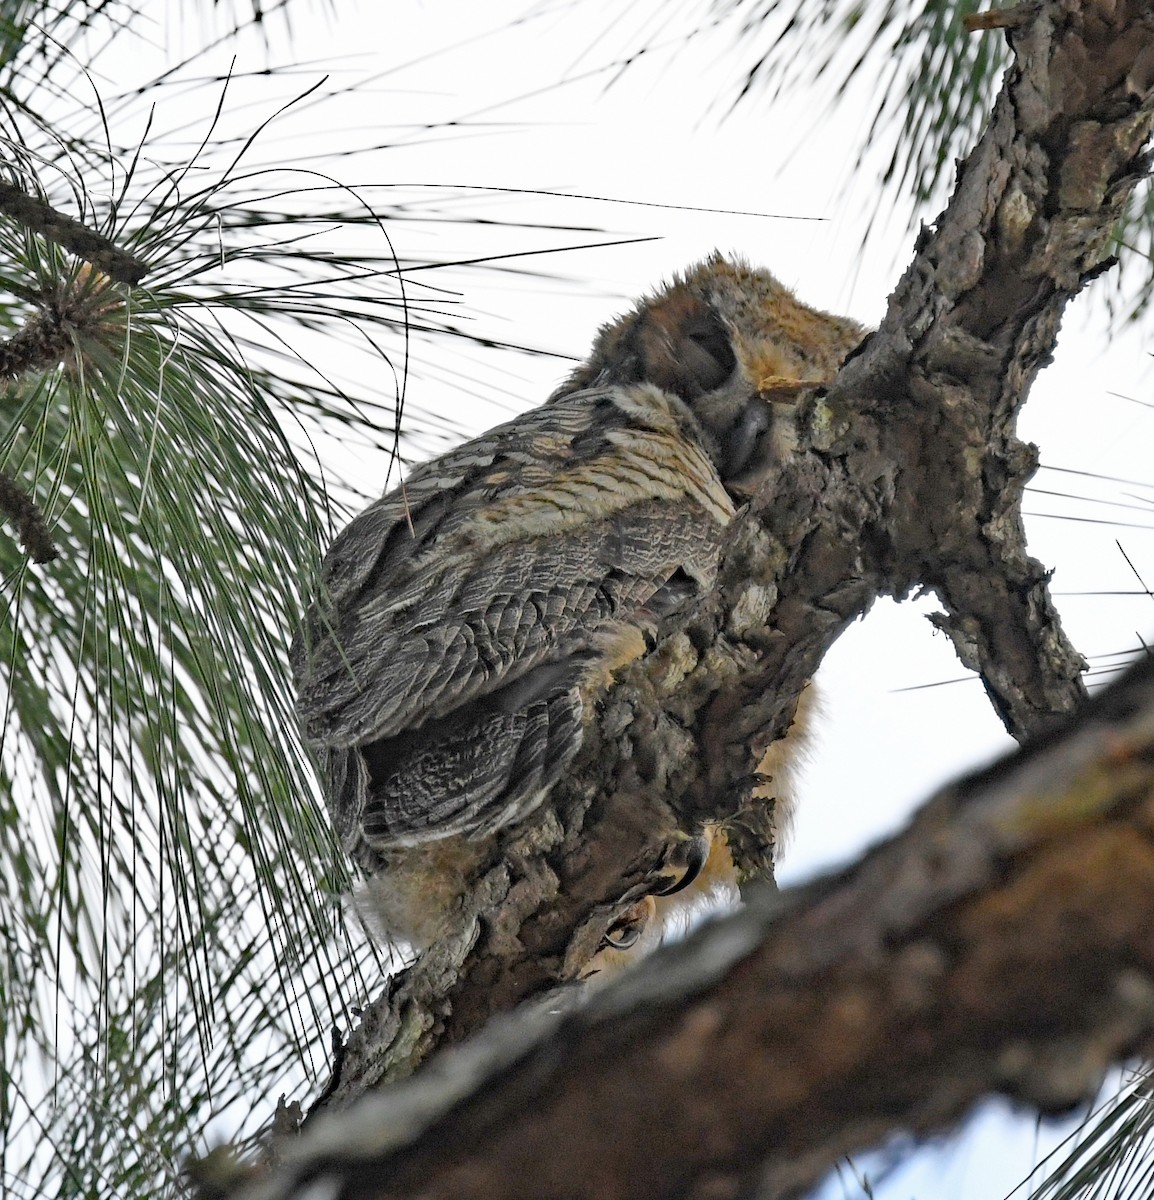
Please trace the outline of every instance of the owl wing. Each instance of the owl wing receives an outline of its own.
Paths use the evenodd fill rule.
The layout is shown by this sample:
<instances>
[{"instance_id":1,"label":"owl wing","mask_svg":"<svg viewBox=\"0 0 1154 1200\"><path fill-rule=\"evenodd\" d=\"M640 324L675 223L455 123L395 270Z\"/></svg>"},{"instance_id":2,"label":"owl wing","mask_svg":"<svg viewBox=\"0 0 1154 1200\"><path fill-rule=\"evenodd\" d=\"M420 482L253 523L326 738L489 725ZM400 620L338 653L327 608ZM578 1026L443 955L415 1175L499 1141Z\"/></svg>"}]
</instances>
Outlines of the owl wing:
<instances>
[{"instance_id":1,"label":"owl wing","mask_svg":"<svg viewBox=\"0 0 1154 1200\"><path fill-rule=\"evenodd\" d=\"M595 629L636 616L678 570L704 589L712 585L721 532L735 510L706 454L684 429L680 402L644 384L633 388L591 389L530 412L414 471L408 483L367 508L335 540L325 560L323 594L294 650L300 711L308 740L331 747L349 747L396 736L514 682L549 661L592 650Z\"/></svg>"}]
</instances>

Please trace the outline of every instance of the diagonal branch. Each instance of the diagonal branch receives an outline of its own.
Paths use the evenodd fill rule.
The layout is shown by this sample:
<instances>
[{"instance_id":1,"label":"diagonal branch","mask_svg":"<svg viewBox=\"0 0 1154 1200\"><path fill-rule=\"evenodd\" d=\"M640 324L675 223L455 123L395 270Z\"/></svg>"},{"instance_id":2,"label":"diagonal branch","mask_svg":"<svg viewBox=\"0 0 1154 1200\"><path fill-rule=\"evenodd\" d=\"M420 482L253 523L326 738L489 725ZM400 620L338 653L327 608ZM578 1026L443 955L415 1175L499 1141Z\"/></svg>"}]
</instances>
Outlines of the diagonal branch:
<instances>
[{"instance_id":1,"label":"diagonal branch","mask_svg":"<svg viewBox=\"0 0 1154 1200\"><path fill-rule=\"evenodd\" d=\"M936 1132L959 1120L979 1097L998 1091L1051 1113L1090 1099L1109 1065L1154 1046L1154 735L1154 664L1145 662L1060 731L933 798L906 831L842 874L781 896L766 892L755 904L659 955L564 1019L510 1017L411 1082L362 1102L354 1112L318 1120L277 1171L243 1200L287 1200L322 1194L335 1200L421 1196L430 1200L527 1200L531 1197L797 1196L814 1186L842 1155L874 1145L892 1131Z\"/></svg>"},{"instance_id":2,"label":"diagonal branch","mask_svg":"<svg viewBox=\"0 0 1154 1200\"><path fill-rule=\"evenodd\" d=\"M1021 492L1036 466L1036 450L1015 438L1015 423L1037 371L1049 361L1064 307L1087 281L1111 265L1111 234L1136 183L1147 173L1154 57L1151 17L1143 5L1066 4L1020 6L1007 24L1016 59L980 144L960 169L956 191L933 236L925 237L894 295L879 336L886 355L865 353L840 380L838 391L903 409L901 420L918 428L917 451L894 478L889 576L895 592L916 583L934 588L947 609L942 622L965 664L978 672L1010 733L1020 739L1076 707L1082 697L1082 659L1064 637L1048 593L1045 569L1028 556L1021 514Z\"/></svg>"},{"instance_id":3,"label":"diagonal branch","mask_svg":"<svg viewBox=\"0 0 1154 1200\"><path fill-rule=\"evenodd\" d=\"M0 212L87 262L116 282L128 284L138 284L150 269L148 264L116 246L111 240L10 183L0 181Z\"/></svg>"},{"instance_id":4,"label":"diagonal branch","mask_svg":"<svg viewBox=\"0 0 1154 1200\"><path fill-rule=\"evenodd\" d=\"M982 141L960 170L957 192L933 231L924 233L881 325L828 391L802 399L799 447L733 528L715 593L684 628L669 631L656 651L624 677L605 700L574 769L533 822L512 832L481 867L457 936L437 946L366 1009L325 1106L340 1107L385 1079L406 1075L436 1049L474 1032L491 1016L581 972L611 920L659 862L671 837L708 819L724 821L737 863L750 875L766 874L772 863L773 811L753 796L760 753L788 727L800 691L840 632L878 597L930 585L943 599L946 626L965 661L976 666L1008 727L1019 737L1045 728L1082 703L1081 658L1065 638L1047 592L1045 570L1027 556L1018 503L1035 454L1015 439L1012 425L1035 373L1050 357L1064 304L1107 263L1110 231L1147 164L1143 148L1154 115L1154 14L1137 0L1106 3L1053 0L1022 7L1011 38L1017 57Z\"/></svg>"}]
</instances>

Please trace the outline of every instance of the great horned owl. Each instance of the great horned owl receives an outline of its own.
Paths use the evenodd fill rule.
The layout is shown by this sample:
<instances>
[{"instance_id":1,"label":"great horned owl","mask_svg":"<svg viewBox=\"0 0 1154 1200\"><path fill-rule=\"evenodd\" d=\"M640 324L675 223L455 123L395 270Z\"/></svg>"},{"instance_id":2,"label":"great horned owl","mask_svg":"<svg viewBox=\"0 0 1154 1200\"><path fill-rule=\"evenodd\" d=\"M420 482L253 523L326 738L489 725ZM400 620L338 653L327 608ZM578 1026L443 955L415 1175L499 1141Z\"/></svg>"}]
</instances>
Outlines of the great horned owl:
<instances>
[{"instance_id":1,"label":"great horned owl","mask_svg":"<svg viewBox=\"0 0 1154 1200\"><path fill-rule=\"evenodd\" d=\"M471 847L532 813L576 755L591 708L616 667L645 651L644 629L713 587L720 547L738 498L749 493L790 443L789 402L798 390L829 381L864 334L860 325L803 305L769 273L715 255L600 332L590 356L546 403L413 470L404 484L365 509L336 539L325 558L322 595L309 614L293 654L300 718L323 777L331 818L347 852L370 876L369 901L389 937L419 945L436 937L458 894Z\"/></svg>"}]
</instances>

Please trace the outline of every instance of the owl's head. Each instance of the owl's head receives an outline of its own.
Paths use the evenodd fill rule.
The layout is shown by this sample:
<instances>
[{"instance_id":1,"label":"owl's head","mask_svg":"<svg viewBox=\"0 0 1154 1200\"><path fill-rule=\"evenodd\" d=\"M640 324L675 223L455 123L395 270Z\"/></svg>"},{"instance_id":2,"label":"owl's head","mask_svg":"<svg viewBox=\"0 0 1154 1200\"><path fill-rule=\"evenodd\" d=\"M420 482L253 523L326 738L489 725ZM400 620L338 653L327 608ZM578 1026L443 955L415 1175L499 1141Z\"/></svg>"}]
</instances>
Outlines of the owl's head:
<instances>
[{"instance_id":1,"label":"owl's head","mask_svg":"<svg viewBox=\"0 0 1154 1200\"><path fill-rule=\"evenodd\" d=\"M680 398L692 411L706 435L707 448L723 481L738 488L754 461L762 457L765 438L771 436L775 405L788 404L799 391L830 382L850 352L860 343L866 331L859 323L808 307L768 271L714 254L631 312L602 328L587 362L575 370L553 396L554 400L588 387L649 383Z\"/></svg>"}]
</instances>

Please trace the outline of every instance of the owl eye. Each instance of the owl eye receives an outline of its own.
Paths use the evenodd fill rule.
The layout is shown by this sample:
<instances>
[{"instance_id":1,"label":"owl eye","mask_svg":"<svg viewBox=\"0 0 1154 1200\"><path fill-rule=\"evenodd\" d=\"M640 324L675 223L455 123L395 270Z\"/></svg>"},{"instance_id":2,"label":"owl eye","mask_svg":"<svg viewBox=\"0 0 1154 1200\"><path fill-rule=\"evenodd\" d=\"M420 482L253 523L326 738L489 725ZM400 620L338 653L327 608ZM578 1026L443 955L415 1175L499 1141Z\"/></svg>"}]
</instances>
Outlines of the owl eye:
<instances>
[{"instance_id":1,"label":"owl eye","mask_svg":"<svg viewBox=\"0 0 1154 1200\"><path fill-rule=\"evenodd\" d=\"M730 378L737 364L727 328L716 312L699 297L680 294L644 313L629 333L627 340L628 381L649 382L690 402L718 388Z\"/></svg>"},{"instance_id":2,"label":"owl eye","mask_svg":"<svg viewBox=\"0 0 1154 1200\"><path fill-rule=\"evenodd\" d=\"M703 330L690 332L688 336L691 342L710 357L716 365L716 369L727 378L736 366L736 359L727 329L718 326Z\"/></svg>"},{"instance_id":3,"label":"owl eye","mask_svg":"<svg viewBox=\"0 0 1154 1200\"><path fill-rule=\"evenodd\" d=\"M727 331L719 322L712 322L699 328L687 330L678 356L683 375L679 392L684 398L691 398L714 390L722 385L732 374L737 364Z\"/></svg>"}]
</instances>

